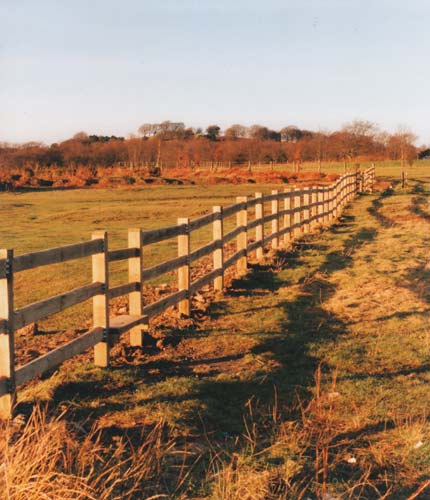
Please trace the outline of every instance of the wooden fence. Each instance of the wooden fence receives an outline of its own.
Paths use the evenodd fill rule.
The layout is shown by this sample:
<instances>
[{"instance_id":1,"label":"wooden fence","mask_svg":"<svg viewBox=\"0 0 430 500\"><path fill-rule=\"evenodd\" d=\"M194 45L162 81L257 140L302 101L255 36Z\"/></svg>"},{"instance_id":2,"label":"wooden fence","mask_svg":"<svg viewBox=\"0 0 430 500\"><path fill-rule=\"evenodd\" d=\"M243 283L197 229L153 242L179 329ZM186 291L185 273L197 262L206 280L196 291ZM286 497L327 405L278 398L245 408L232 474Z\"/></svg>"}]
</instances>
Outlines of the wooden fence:
<instances>
[{"instance_id":1,"label":"wooden fence","mask_svg":"<svg viewBox=\"0 0 430 500\"><path fill-rule=\"evenodd\" d=\"M176 305L181 314L190 315L190 298L197 291L210 284L218 291L224 290L224 271L235 264L238 275L246 272L248 256L254 251L257 259L262 258L264 247L269 244L272 249L290 245L290 241L313 230L316 226L329 224L339 216L345 204L354 198L359 190L372 190L374 171L370 169L362 174L356 172L344 175L331 185L297 189L274 190L269 196L257 192L254 198L238 197L235 204L226 207L216 206L211 213L196 219L180 218L177 225L153 230L129 229L128 234L128 248L109 250L108 233L103 231L93 233L91 241L15 256L12 249L0 250L0 418L8 418L11 414L16 396L16 388L67 360L93 347L95 365L108 367L110 350L123 332L130 331L130 345L141 346L151 318ZM41 356L22 366L16 367L14 357L14 334L16 330L65 310L91 298L93 302L93 323L92 328L65 344ZM92 283L17 309L14 308L14 275L22 271L90 256L92 260ZM176 270L178 291L149 304L143 305L142 294L143 282ZM143 268L143 251L145 246L176 237L178 256L148 268ZM122 260L128 260L128 283L113 287L109 285L109 263ZM213 240L196 250L190 251L190 239L192 232L212 224ZM205 256L212 256L213 269L195 281L190 280L190 265ZM109 300L128 294L129 314L109 317ZM233 216L237 217L234 229L224 233L224 222ZM235 240L235 253L225 258L226 244ZM254 219L248 220L251 207ZM264 209L269 205L270 213L266 214Z\"/></svg>"}]
</instances>

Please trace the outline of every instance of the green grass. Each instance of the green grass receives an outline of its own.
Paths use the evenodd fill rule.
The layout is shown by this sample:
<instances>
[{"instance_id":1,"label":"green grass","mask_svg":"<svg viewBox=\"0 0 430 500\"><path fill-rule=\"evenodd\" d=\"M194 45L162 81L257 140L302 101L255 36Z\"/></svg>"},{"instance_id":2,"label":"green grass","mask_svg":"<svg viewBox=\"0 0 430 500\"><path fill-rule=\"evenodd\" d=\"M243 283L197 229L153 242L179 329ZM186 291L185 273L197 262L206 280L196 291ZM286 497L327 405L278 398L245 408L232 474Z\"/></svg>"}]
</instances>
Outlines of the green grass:
<instances>
[{"instance_id":1,"label":"green grass","mask_svg":"<svg viewBox=\"0 0 430 500\"><path fill-rule=\"evenodd\" d=\"M211 211L214 205L227 205L235 202L235 196L253 195L253 187L245 185L224 186L160 186L129 190L93 190L45 191L1 194L0 212L5 223L0 227L1 248L14 248L15 255L74 243L91 239L91 233L98 230L107 230L109 235L109 249L127 247L127 229L137 227L147 230L175 225L178 217L196 218ZM91 281L91 264L89 258L36 269L17 274L15 281L15 303L17 307L78 287ZM90 304L70 309L47 322L45 328L79 328L90 318ZM177 248L175 239L145 247L144 262L147 267L176 256ZM192 250L212 240L212 227L208 226L192 233ZM111 286L122 283L126 278L126 262L111 263ZM264 185L257 188L268 194L271 189L280 186ZM174 279L172 275L159 278L155 283L170 282ZM231 217L226 226L226 231L232 228L234 221Z\"/></svg>"},{"instance_id":2,"label":"green grass","mask_svg":"<svg viewBox=\"0 0 430 500\"><path fill-rule=\"evenodd\" d=\"M111 370L96 369L85 357L67 363L51 377L32 384L20 394L21 407L39 400L70 407L70 419L96 422L110 434L135 433L163 419L179 443L187 440L191 456L203 456L200 466L194 469L184 486L186 498L242 498L220 496L216 486L217 476L205 473L211 452L222 456L225 472L231 463L239 468L239 455L246 458L245 483L265 471L280 484L303 485L308 496L322 495L322 486L340 498L380 499L387 491L390 499L405 499L429 478L430 440L428 387L430 382L429 285L428 177L420 176L402 190L396 177L393 190L360 197L348 208L337 225L299 241L291 252L279 252L273 259L253 266L248 276L234 282L229 292L204 311L194 311L201 318L189 326L173 321L154 328L151 334L171 340L161 348L131 349L126 342L116 347ZM315 476L315 464L327 474ZM327 464L320 458L327 451ZM319 366L322 376L314 379ZM424 491L419 498L430 498ZM353 456L355 465L346 461Z\"/></svg>"}]
</instances>

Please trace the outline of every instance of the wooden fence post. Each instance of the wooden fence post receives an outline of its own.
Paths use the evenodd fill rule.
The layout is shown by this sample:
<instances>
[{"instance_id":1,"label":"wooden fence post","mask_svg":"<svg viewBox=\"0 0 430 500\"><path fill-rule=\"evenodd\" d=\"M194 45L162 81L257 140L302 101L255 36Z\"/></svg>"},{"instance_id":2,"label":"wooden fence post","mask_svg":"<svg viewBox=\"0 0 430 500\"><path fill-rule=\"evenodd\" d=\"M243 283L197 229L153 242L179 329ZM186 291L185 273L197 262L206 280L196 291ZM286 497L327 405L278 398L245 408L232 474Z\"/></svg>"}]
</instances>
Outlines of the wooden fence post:
<instances>
[{"instance_id":1,"label":"wooden fence post","mask_svg":"<svg viewBox=\"0 0 430 500\"><path fill-rule=\"evenodd\" d=\"M184 316L190 316L190 298L189 294L190 282L190 264L189 260L190 250L190 241L189 218L178 218L177 224L185 226L184 234L178 235L178 257L187 256L187 263L178 268L178 291L187 290L187 297L178 303L178 309L180 314Z\"/></svg>"},{"instance_id":2,"label":"wooden fence post","mask_svg":"<svg viewBox=\"0 0 430 500\"><path fill-rule=\"evenodd\" d=\"M213 251L213 264L214 270L220 269L222 273L220 276L215 277L213 284L214 290L222 292L224 288L224 279L223 256L223 214L221 206L213 206L213 213L215 216L213 223L213 240L218 243L218 247Z\"/></svg>"},{"instance_id":3,"label":"wooden fence post","mask_svg":"<svg viewBox=\"0 0 430 500\"><path fill-rule=\"evenodd\" d=\"M332 221L333 217L333 193L334 193L332 184L329 186L328 187L328 219L329 223Z\"/></svg>"},{"instance_id":4,"label":"wooden fence post","mask_svg":"<svg viewBox=\"0 0 430 500\"><path fill-rule=\"evenodd\" d=\"M340 198L340 180L337 180L335 186L335 195L334 200L335 198L334 205L334 217L337 219L339 217L340 213L340 208L339 204Z\"/></svg>"},{"instance_id":5,"label":"wooden fence post","mask_svg":"<svg viewBox=\"0 0 430 500\"><path fill-rule=\"evenodd\" d=\"M273 235L279 233L279 205L278 190L271 190L271 194L278 197L276 199L272 200L271 205L272 216L276 217L272 220L271 229L272 227L271 234ZM277 237L272 238L271 246L273 250L277 249L279 246L279 238Z\"/></svg>"},{"instance_id":6,"label":"wooden fence post","mask_svg":"<svg viewBox=\"0 0 430 500\"><path fill-rule=\"evenodd\" d=\"M138 290L129 293L129 314L132 316L141 316L143 307L142 302L143 283L142 282L143 258L143 250L142 231L139 229L129 229L128 234L128 247L136 249L136 256L128 258L128 272L129 282L138 282ZM148 323L135 327L130 330L130 346L143 346L144 335L148 328Z\"/></svg>"},{"instance_id":7,"label":"wooden fence post","mask_svg":"<svg viewBox=\"0 0 430 500\"><path fill-rule=\"evenodd\" d=\"M94 362L96 366L105 367L109 365L110 338L109 337L109 280L108 257L108 235L106 231L97 231L92 234L92 239L103 239L103 251L92 256L92 274L93 282L98 282L103 284L103 293L93 297L93 327L102 327L104 331L103 340L94 346Z\"/></svg>"},{"instance_id":8,"label":"wooden fence post","mask_svg":"<svg viewBox=\"0 0 430 500\"><path fill-rule=\"evenodd\" d=\"M304 233L309 233L310 229L310 192L309 187L305 187L307 188L304 188L303 203L304 209L303 216L304 222L303 220L304 226Z\"/></svg>"},{"instance_id":9,"label":"wooden fence post","mask_svg":"<svg viewBox=\"0 0 430 500\"><path fill-rule=\"evenodd\" d=\"M7 386L7 393L0 396L0 418L6 420L11 418L16 396L15 387L15 372L14 349L14 324L13 320L14 314L13 267L13 250L9 249L2 249L0 252L0 259L4 260L3 276L0 280L0 323L4 321L3 333L0 333L0 380L5 379Z\"/></svg>"},{"instance_id":10,"label":"wooden fence post","mask_svg":"<svg viewBox=\"0 0 430 500\"><path fill-rule=\"evenodd\" d=\"M318 219L317 217L318 224L323 224L324 218L324 188L321 186L319 186L318 191Z\"/></svg>"},{"instance_id":11,"label":"wooden fence post","mask_svg":"<svg viewBox=\"0 0 430 500\"><path fill-rule=\"evenodd\" d=\"M327 224L328 220L328 193L327 188L325 185L323 188L323 198L324 202L323 207L324 207L323 212L323 223L326 224Z\"/></svg>"},{"instance_id":12,"label":"wooden fence post","mask_svg":"<svg viewBox=\"0 0 430 500\"><path fill-rule=\"evenodd\" d=\"M284 191L285 195L284 202L284 210L290 212L292 208L292 197L290 188L285 188ZM291 228L292 222L292 213L284 213L284 219L283 225L284 229ZM290 229L284 233L284 247L287 248L289 243L292 238L291 229Z\"/></svg>"},{"instance_id":13,"label":"wooden fence post","mask_svg":"<svg viewBox=\"0 0 430 500\"><path fill-rule=\"evenodd\" d=\"M349 194L350 196L349 189L349 182L348 175L346 175L345 178L345 192L346 194L345 205L349 203Z\"/></svg>"},{"instance_id":14,"label":"wooden fence post","mask_svg":"<svg viewBox=\"0 0 430 500\"><path fill-rule=\"evenodd\" d=\"M311 193L311 205L312 203L311 212L311 219L310 227L311 231L314 229L317 224L317 220L318 208L317 204L318 200L318 186L312 186Z\"/></svg>"},{"instance_id":15,"label":"wooden fence post","mask_svg":"<svg viewBox=\"0 0 430 500\"><path fill-rule=\"evenodd\" d=\"M237 251L243 251L244 255L238 259L237 264L237 273L240 275L246 274L247 270L247 209L246 205L247 201L247 197L237 197L236 200L237 203L244 203L245 207L238 212L236 218L237 227L241 227L242 229L238 235L236 241L237 247Z\"/></svg>"},{"instance_id":16,"label":"wooden fence post","mask_svg":"<svg viewBox=\"0 0 430 500\"><path fill-rule=\"evenodd\" d=\"M294 203L294 226L295 226L293 234L295 239L301 236L301 195L298 193L300 192L299 188L295 187L294 192L295 190Z\"/></svg>"},{"instance_id":17,"label":"wooden fence post","mask_svg":"<svg viewBox=\"0 0 430 500\"><path fill-rule=\"evenodd\" d=\"M262 259L264 251L264 225L263 221L264 215L264 201L263 194L258 192L259 193L255 193L255 198L258 200L255 206L255 220L261 220L261 223L256 226L255 236L257 241L261 243L261 246L257 247L256 252L256 257L258 260Z\"/></svg>"}]
</instances>

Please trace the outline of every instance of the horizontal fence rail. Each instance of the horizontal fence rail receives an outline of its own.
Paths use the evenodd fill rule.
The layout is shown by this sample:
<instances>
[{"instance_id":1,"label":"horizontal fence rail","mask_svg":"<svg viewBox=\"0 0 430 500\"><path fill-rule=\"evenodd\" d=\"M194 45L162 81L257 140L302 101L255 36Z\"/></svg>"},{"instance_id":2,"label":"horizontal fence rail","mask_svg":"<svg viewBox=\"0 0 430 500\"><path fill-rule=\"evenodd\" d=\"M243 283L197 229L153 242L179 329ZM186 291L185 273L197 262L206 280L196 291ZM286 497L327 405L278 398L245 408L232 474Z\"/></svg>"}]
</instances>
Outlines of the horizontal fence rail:
<instances>
[{"instance_id":1,"label":"horizontal fence rail","mask_svg":"<svg viewBox=\"0 0 430 500\"><path fill-rule=\"evenodd\" d=\"M131 345L142 347L150 319L177 305L180 314L189 316L191 296L203 288L211 285L220 293L224 288L224 276L227 269L235 265L237 275L246 274L248 259L254 251L257 259L262 258L264 248L287 248L292 241L320 226L331 224L340 215L345 204L352 200L358 192L373 192L376 169L372 167L366 171L345 174L329 186L315 186L299 189L273 190L268 196L257 192L254 198L238 197L235 204L224 207L214 207L213 212L192 220L180 218L177 225L153 230L129 229L127 248L109 250L107 232L93 233L91 241L15 256L12 249L0 250L0 418L10 418L16 398L16 387L25 383L88 349L94 348L95 365L109 366L110 349L122 333L129 331ZM89 330L67 343L19 367L15 366L14 332L18 329L50 316L89 299L93 300L93 325ZM92 261L92 283L17 309L14 308L14 274L42 266L90 257ZM143 304L143 285L147 281L173 271L177 273L177 291L150 304ZM172 238L177 238L177 257L147 268L143 266L144 247ZM109 287L109 263L122 260L128 261L128 283ZM191 251L191 236L193 231L212 225L212 241ZM109 317L109 300L123 296L128 296L128 314ZM191 265L203 258L211 259L213 268L197 279L191 281ZM225 221L235 215L236 226L224 234Z\"/></svg>"}]
</instances>

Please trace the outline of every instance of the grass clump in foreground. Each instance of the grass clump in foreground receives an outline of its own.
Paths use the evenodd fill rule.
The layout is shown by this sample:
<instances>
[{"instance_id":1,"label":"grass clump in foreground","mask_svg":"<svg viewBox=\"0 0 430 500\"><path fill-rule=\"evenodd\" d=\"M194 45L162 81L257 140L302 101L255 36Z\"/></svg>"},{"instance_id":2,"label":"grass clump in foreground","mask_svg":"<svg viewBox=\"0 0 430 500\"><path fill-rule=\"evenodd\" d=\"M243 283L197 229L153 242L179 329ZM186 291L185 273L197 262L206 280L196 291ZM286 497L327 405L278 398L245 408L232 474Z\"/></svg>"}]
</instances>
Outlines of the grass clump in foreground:
<instances>
[{"instance_id":1,"label":"grass clump in foreground","mask_svg":"<svg viewBox=\"0 0 430 500\"><path fill-rule=\"evenodd\" d=\"M55 499L68 500L116 500L140 498L150 498L153 492L159 490L167 458L173 455L173 443L162 439L163 427L161 422L145 435L136 445L126 438L119 438L109 443L105 442L102 430L94 428L87 432L78 423L72 426L61 416L48 419L46 412L36 407L25 425L16 421L2 426L0 430L0 499L9 500Z\"/></svg>"},{"instance_id":2,"label":"grass clump in foreground","mask_svg":"<svg viewBox=\"0 0 430 500\"><path fill-rule=\"evenodd\" d=\"M86 426L96 429L91 440L104 448L93 456L114 457L116 442L132 443L126 449L138 449L152 430L162 428L159 450L154 446L146 462L157 465L157 475L148 475L143 485L136 476L134 498L179 498L220 500L317 499L429 499L430 428L428 395L430 344L428 333L429 289L427 197L420 178L403 191L396 185L393 190L359 198L332 229L305 238L290 253L279 253L272 262L255 266L248 276L235 282L227 295L200 314L200 319L192 328L170 331L174 343L138 352L122 344L109 371L68 363L53 376L22 391L21 408L42 400L53 406L68 406L61 433L71 432L74 440L86 442ZM19 431L11 437L10 454L19 443ZM57 472L73 473L60 459ZM79 446L64 455L78 454ZM56 449L62 445L50 439ZM94 470L103 466L96 460Z\"/></svg>"}]
</instances>

